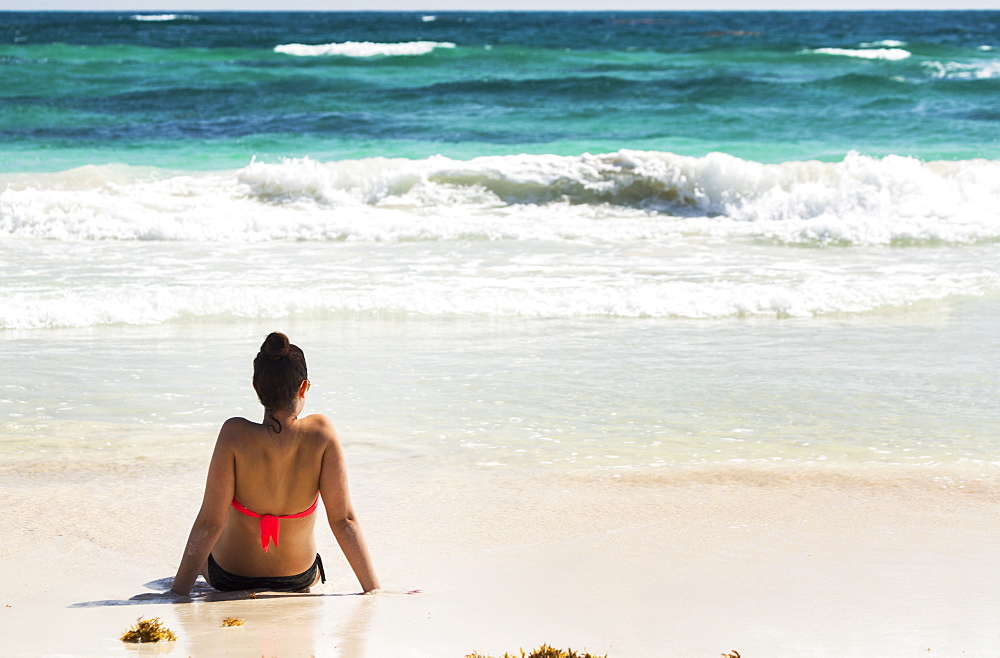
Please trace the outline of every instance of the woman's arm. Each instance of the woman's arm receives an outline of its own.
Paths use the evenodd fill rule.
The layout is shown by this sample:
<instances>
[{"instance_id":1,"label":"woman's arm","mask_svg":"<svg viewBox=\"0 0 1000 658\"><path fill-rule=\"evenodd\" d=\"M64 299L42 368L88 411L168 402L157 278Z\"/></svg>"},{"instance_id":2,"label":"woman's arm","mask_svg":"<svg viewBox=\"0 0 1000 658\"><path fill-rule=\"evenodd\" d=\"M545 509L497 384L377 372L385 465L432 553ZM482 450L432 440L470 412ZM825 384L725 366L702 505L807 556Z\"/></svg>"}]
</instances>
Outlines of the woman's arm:
<instances>
[{"instance_id":1,"label":"woman's arm","mask_svg":"<svg viewBox=\"0 0 1000 658\"><path fill-rule=\"evenodd\" d=\"M328 443L324 452L320 482L320 490L331 529L348 562L352 568L364 592L369 592L380 588L378 580L360 527L351 504L342 447L331 424L324 418L322 431L326 434Z\"/></svg>"},{"instance_id":2,"label":"woman's arm","mask_svg":"<svg viewBox=\"0 0 1000 658\"><path fill-rule=\"evenodd\" d=\"M177 594L184 595L189 594L199 573L202 573L208 557L222 531L235 490L235 468L233 451L231 447L237 419L230 419L221 427L209 468L205 491L201 508L191 530L180 565L170 590Z\"/></svg>"}]
</instances>

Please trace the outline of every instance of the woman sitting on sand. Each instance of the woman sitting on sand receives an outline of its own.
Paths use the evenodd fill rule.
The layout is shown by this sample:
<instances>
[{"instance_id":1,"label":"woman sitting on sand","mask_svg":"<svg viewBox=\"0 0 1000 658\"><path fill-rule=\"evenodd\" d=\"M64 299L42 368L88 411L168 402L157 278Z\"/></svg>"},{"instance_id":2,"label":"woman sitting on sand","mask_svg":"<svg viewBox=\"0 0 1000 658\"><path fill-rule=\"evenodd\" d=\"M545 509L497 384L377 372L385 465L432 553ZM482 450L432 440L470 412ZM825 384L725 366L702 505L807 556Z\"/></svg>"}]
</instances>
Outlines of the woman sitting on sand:
<instances>
[{"instance_id":1,"label":"woman sitting on sand","mask_svg":"<svg viewBox=\"0 0 1000 658\"><path fill-rule=\"evenodd\" d=\"M239 418L231 418L222 425L209 468L204 498L171 588L175 594L188 595L199 573L217 590L305 591L326 575L314 541L315 512L320 495L331 529L365 592L380 588L361 531L350 502L342 448L330 420L319 413L299 418L310 386L304 355L283 333L269 334L254 361L253 386L265 410L262 424Z\"/></svg>"}]
</instances>

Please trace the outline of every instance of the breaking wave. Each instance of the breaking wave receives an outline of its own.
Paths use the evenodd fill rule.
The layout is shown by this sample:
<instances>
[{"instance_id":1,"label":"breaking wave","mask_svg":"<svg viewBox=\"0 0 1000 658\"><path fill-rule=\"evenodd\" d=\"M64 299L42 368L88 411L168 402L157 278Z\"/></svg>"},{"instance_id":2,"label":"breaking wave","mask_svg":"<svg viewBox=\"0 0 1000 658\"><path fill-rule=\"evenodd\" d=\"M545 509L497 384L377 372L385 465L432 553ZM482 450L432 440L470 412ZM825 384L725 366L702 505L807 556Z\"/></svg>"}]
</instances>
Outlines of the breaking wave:
<instances>
[{"instance_id":1,"label":"breaking wave","mask_svg":"<svg viewBox=\"0 0 1000 658\"><path fill-rule=\"evenodd\" d=\"M817 54L851 57L867 59L877 59L893 61L908 59L911 55L910 51L900 48L870 48L856 49L834 48L818 48L806 52Z\"/></svg>"},{"instance_id":2,"label":"breaking wave","mask_svg":"<svg viewBox=\"0 0 1000 658\"><path fill-rule=\"evenodd\" d=\"M278 53L302 57L329 56L364 57L387 56L415 56L427 54L438 48L450 49L455 48L455 44L447 42L416 41L418 42L389 43L355 42L347 42L312 45L295 43L278 45L273 50Z\"/></svg>"},{"instance_id":3,"label":"breaking wave","mask_svg":"<svg viewBox=\"0 0 1000 658\"><path fill-rule=\"evenodd\" d=\"M298 159L269 163L255 161L240 170L203 173L176 173L118 166L89 166L57 174L10 175L0 196L0 236L69 240L183 240L206 241L321 240L381 241L475 239L629 239L679 232L712 236L757 237L781 242L855 245L941 243L967 244L1000 239L1000 162L988 160L926 162L898 155L879 158L852 153L839 162L798 161L767 165L719 153L693 158L665 152L623 151L575 156L531 155L483 157L462 161L438 156L422 160L374 158L332 162ZM557 215L561 221L539 220Z\"/></svg>"}]
</instances>

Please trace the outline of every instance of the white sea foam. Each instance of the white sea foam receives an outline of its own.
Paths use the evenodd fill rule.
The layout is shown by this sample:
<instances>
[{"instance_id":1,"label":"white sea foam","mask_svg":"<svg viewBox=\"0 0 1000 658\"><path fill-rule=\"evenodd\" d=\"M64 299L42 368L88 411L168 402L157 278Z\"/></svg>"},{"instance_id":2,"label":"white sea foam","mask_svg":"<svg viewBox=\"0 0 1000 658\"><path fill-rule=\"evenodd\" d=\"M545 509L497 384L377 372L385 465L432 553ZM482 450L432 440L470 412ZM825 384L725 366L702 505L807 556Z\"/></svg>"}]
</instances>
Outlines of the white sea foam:
<instances>
[{"instance_id":1,"label":"white sea foam","mask_svg":"<svg viewBox=\"0 0 1000 658\"><path fill-rule=\"evenodd\" d=\"M908 262L907 254L863 256L773 252L765 257L762 248L706 251L703 245L599 254L526 245L507 251L484 247L491 243L470 243L444 251L429 251L412 242L390 250L369 246L306 248L297 245L212 252L182 247L119 251L115 242L91 252L92 261L59 265L56 250L49 251L51 278L42 267L7 277L0 295L0 328L80 327L113 324L157 324L190 317L282 318L303 314L314 317L379 313L431 316L530 317L674 317L698 319L744 316L810 316L898 307L956 296L980 295L1000 290L995 257L970 265L969 261L944 262L936 254L923 264L915 254Z\"/></svg>"},{"instance_id":2,"label":"white sea foam","mask_svg":"<svg viewBox=\"0 0 1000 658\"><path fill-rule=\"evenodd\" d=\"M984 61L950 62L929 61L921 63L934 78L943 79L974 80L993 79L1000 78L1000 60L988 60Z\"/></svg>"},{"instance_id":3,"label":"white sea foam","mask_svg":"<svg viewBox=\"0 0 1000 658\"><path fill-rule=\"evenodd\" d=\"M910 52L901 48L871 48L855 49L833 48L819 48L805 51L809 53L830 55L869 59L874 59L894 61L906 59L912 56Z\"/></svg>"},{"instance_id":4,"label":"white sea foam","mask_svg":"<svg viewBox=\"0 0 1000 658\"><path fill-rule=\"evenodd\" d=\"M193 15L163 14L137 14L130 16L131 20L143 22L166 22L180 20L199 20L197 16Z\"/></svg>"},{"instance_id":5,"label":"white sea foam","mask_svg":"<svg viewBox=\"0 0 1000 658\"><path fill-rule=\"evenodd\" d=\"M1000 239L1000 161L925 162L895 155L879 159L850 153L841 163L797 162L762 164L718 153L698 158L659 152L623 151L609 154L572 156L493 156L461 161L440 157L417 160L379 158L322 163L306 158L275 163L253 162L242 170L178 175L150 175L149 170L136 170L132 180L123 167L88 167L63 173L12 178L0 196L0 236L72 239L247 241L282 239L374 241L480 239L609 239L667 235L678 230L713 236L757 236L789 243L875 244L937 242L960 244ZM537 222L540 215L559 217L559 222ZM615 217L605 225L594 219Z\"/></svg>"},{"instance_id":6,"label":"white sea foam","mask_svg":"<svg viewBox=\"0 0 1000 658\"><path fill-rule=\"evenodd\" d=\"M274 48L274 52L303 57L328 56L363 57L386 56L415 56L427 54L438 48L450 49L455 47L455 43L445 42L418 41L414 42L392 43L348 42L312 45L295 43L278 45Z\"/></svg>"},{"instance_id":7,"label":"white sea foam","mask_svg":"<svg viewBox=\"0 0 1000 658\"><path fill-rule=\"evenodd\" d=\"M394 313L440 315L575 317L582 316L710 318L749 315L798 316L864 312L959 296L1000 294L1000 161L927 162L901 157L874 158L851 153L842 162L755 163L719 153L699 158L659 152L623 151L579 156L495 156L462 161L441 157L417 160L379 158L323 163L308 159L251 163L240 170L185 174L117 166L93 166L56 174L18 174L0 182L0 323L0 328L162 323L190 316L285 317L294 314Z\"/></svg>"},{"instance_id":8,"label":"white sea foam","mask_svg":"<svg viewBox=\"0 0 1000 658\"><path fill-rule=\"evenodd\" d=\"M898 48L907 45L906 42L892 39L888 39L879 41L860 44L862 48L873 48L877 47Z\"/></svg>"}]
</instances>

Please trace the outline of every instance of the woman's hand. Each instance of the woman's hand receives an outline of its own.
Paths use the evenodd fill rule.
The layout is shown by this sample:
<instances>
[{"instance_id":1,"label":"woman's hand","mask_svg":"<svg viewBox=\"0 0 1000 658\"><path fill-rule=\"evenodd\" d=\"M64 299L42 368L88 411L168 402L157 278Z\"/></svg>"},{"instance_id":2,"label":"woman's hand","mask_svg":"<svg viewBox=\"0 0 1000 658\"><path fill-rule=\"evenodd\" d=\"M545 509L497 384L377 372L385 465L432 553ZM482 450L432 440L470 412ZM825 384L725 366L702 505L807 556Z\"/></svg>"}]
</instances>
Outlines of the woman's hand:
<instances>
[{"instance_id":1,"label":"woman's hand","mask_svg":"<svg viewBox=\"0 0 1000 658\"><path fill-rule=\"evenodd\" d=\"M177 593L172 590L168 590L164 592L145 593L134 596L129 599L131 601L141 601L153 603L157 602L168 603L186 603L192 600L190 596Z\"/></svg>"}]
</instances>

